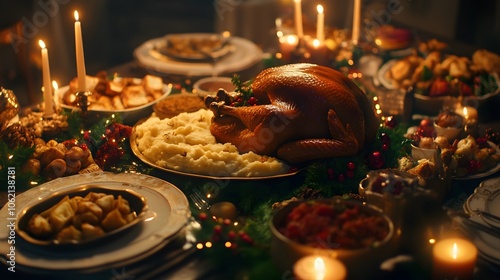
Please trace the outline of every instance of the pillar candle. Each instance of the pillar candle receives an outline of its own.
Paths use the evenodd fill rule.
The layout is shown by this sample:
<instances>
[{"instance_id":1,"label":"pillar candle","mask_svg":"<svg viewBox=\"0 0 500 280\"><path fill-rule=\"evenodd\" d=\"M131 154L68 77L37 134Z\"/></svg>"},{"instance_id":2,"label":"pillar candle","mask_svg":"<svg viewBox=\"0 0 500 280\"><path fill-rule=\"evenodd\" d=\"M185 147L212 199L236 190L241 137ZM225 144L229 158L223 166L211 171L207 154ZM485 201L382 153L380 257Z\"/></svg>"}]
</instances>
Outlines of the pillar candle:
<instances>
[{"instance_id":1,"label":"pillar candle","mask_svg":"<svg viewBox=\"0 0 500 280\"><path fill-rule=\"evenodd\" d=\"M318 5L317 8L318 15L317 16L317 31L316 38L321 42L319 43L323 43L324 39L324 10L322 5Z\"/></svg>"},{"instance_id":2,"label":"pillar candle","mask_svg":"<svg viewBox=\"0 0 500 280\"><path fill-rule=\"evenodd\" d=\"M282 56L281 59L285 62L289 63L292 59L293 53L296 49L298 45L298 37L295 35L286 35L279 38L279 46L280 52Z\"/></svg>"},{"instance_id":3,"label":"pillar candle","mask_svg":"<svg viewBox=\"0 0 500 280\"><path fill-rule=\"evenodd\" d=\"M44 117L50 117L54 114L53 105L52 87L51 83L50 70L48 54L48 51L45 44L42 40L39 40L39 44L41 48L42 65L43 87L43 91L45 108Z\"/></svg>"},{"instance_id":4,"label":"pillar candle","mask_svg":"<svg viewBox=\"0 0 500 280\"><path fill-rule=\"evenodd\" d=\"M341 280L346 279L347 275L347 270L344 264L339 260L324 256L315 256L312 255L303 257L296 262L293 267L293 272L296 279L301 280L319 279L324 280Z\"/></svg>"},{"instance_id":5,"label":"pillar candle","mask_svg":"<svg viewBox=\"0 0 500 280\"><path fill-rule=\"evenodd\" d=\"M321 65L326 65L329 63L328 58L328 49L323 42L322 43L319 39L316 39L312 40L308 40L306 46L308 51L310 55L309 59L311 63L313 63Z\"/></svg>"},{"instance_id":6,"label":"pillar candle","mask_svg":"<svg viewBox=\"0 0 500 280\"><path fill-rule=\"evenodd\" d=\"M304 34L303 33L302 13L301 4L301 0L294 0L295 6L295 24L297 36L300 38L302 38Z\"/></svg>"},{"instance_id":7,"label":"pillar candle","mask_svg":"<svg viewBox=\"0 0 500 280\"><path fill-rule=\"evenodd\" d=\"M361 0L354 0L353 18L352 37L352 42L355 44L357 44L359 40L360 28Z\"/></svg>"},{"instance_id":8,"label":"pillar candle","mask_svg":"<svg viewBox=\"0 0 500 280\"><path fill-rule=\"evenodd\" d=\"M474 244L464 239L458 238L450 238L439 241L435 244L433 250L433 279L472 279L477 256L477 249Z\"/></svg>"},{"instance_id":9,"label":"pillar candle","mask_svg":"<svg viewBox=\"0 0 500 280\"><path fill-rule=\"evenodd\" d=\"M83 44L82 38L81 23L79 20L79 16L77 11L74 12L75 22L74 26L75 32L75 38L76 60L77 67L78 87L78 91L82 92L86 90L86 75L84 55Z\"/></svg>"}]
</instances>

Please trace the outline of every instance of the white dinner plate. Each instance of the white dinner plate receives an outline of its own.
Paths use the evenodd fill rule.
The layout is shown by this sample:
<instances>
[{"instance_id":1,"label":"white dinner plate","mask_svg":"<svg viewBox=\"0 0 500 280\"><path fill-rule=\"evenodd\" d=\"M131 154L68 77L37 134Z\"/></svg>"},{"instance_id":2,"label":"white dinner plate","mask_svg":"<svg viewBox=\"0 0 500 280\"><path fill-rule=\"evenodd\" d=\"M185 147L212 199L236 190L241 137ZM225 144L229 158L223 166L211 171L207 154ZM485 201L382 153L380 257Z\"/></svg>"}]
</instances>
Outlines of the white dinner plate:
<instances>
[{"instance_id":1,"label":"white dinner plate","mask_svg":"<svg viewBox=\"0 0 500 280\"><path fill-rule=\"evenodd\" d=\"M234 49L228 54L223 57L216 63L187 61L183 61L170 58L157 51L163 47L166 43L166 36L153 39L146 41L134 50L134 56L139 64L144 67L159 72L169 74L176 74L190 76L204 76L216 74L236 72L247 69L262 60L262 50L254 43L246 39L238 37L230 37L230 44ZM207 33L187 33L183 36L197 37L196 36L202 37L207 36ZM177 34L179 37L183 34Z\"/></svg>"},{"instance_id":2,"label":"white dinner plate","mask_svg":"<svg viewBox=\"0 0 500 280\"><path fill-rule=\"evenodd\" d=\"M24 207L37 202L55 191L66 191L79 187L83 184L106 184L108 188L114 188L119 189L128 188L135 191L146 198L149 209L154 214L130 231L108 243L79 250L65 251L51 251L28 244L16 243L15 252L15 260L17 265L32 269L61 271L66 270L102 270L117 266L122 266L150 255L162 248L174 236L182 230L186 225L190 216L189 204L185 195L175 186L163 180L147 175L124 173L117 174L104 172L96 172L83 174L60 178L41 185L16 196L15 208L20 210ZM2 262L5 262L5 256L9 253L11 245L7 242L9 227L0 227L0 250ZM0 218L6 222L10 217L7 204L0 211Z\"/></svg>"}]
</instances>

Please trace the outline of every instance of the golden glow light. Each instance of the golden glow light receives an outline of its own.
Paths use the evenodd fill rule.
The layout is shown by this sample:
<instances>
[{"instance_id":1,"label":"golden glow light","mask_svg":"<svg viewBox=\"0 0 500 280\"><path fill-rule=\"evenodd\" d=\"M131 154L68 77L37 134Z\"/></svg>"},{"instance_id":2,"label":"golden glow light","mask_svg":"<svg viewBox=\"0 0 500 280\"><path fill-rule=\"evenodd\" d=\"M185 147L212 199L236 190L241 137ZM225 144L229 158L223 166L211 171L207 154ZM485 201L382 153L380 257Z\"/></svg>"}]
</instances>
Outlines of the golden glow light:
<instances>
[{"instance_id":1,"label":"golden glow light","mask_svg":"<svg viewBox=\"0 0 500 280\"><path fill-rule=\"evenodd\" d=\"M316 280L320 280L324 279L326 270L325 265L325 263L323 259L319 257L317 257L314 261L314 269L316 273Z\"/></svg>"}]
</instances>

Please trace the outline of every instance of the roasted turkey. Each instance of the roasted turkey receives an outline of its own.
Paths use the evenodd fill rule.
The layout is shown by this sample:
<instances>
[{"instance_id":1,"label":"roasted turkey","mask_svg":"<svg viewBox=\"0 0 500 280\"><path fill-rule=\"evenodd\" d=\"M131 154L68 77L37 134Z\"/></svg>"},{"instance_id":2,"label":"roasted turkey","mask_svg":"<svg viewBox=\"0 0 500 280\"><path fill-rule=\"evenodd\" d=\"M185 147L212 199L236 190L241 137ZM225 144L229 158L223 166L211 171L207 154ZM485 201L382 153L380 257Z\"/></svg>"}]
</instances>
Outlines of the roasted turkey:
<instances>
[{"instance_id":1,"label":"roasted turkey","mask_svg":"<svg viewBox=\"0 0 500 280\"><path fill-rule=\"evenodd\" d=\"M241 153L252 151L259 154L275 156L291 163L298 163L323 158L355 155L368 143L375 139L379 125L378 120L368 98L352 81L339 72L330 68L313 64L300 63L266 69L259 74L252 83L252 91L258 102L256 106L236 107L228 105L231 97L230 93L220 90L216 96L207 96L204 104L214 112L214 117L210 128L211 132L219 142L229 142L237 146Z\"/></svg>"}]
</instances>

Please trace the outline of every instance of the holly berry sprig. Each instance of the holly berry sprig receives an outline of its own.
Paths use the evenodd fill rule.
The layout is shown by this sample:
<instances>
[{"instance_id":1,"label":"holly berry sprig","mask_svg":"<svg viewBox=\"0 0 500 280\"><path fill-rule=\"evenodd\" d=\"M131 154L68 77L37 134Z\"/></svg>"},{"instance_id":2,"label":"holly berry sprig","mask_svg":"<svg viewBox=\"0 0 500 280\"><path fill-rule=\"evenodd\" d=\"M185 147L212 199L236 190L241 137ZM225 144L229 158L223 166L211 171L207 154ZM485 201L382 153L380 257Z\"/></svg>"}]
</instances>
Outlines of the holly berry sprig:
<instances>
[{"instance_id":1,"label":"holly berry sprig","mask_svg":"<svg viewBox=\"0 0 500 280\"><path fill-rule=\"evenodd\" d=\"M237 249L243 246L251 246L255 243L253 239L244 229L244 225L241 224L241 221L237 221L226 218L217 218L205 212L199 212L196 217L201 226L201 230L198 232L197 237L198 242L196 246L198 250L207 249L228 249L233 251L233 253L237 253Z\"/></svg>"},{"instance_id":2,"label":"holly berry sprig","mask_svg":"<svg viewBox=\"0 0 500 280\"><path fill-rule=\"evenodd\" d=\"M253 106L257 105L258 101L258 99L254 96L253 95L251 86L252 82L251 80L245 81L246 82L241 81L241 79L239 75L234 75L231 80L232 82L235 86L235 92L237 92L241 94L237 97L235 99L231 104L231 106L238 107L249 106Z\"/></svg>"}]
</instances>

